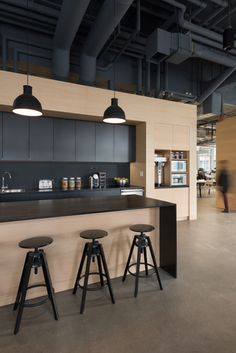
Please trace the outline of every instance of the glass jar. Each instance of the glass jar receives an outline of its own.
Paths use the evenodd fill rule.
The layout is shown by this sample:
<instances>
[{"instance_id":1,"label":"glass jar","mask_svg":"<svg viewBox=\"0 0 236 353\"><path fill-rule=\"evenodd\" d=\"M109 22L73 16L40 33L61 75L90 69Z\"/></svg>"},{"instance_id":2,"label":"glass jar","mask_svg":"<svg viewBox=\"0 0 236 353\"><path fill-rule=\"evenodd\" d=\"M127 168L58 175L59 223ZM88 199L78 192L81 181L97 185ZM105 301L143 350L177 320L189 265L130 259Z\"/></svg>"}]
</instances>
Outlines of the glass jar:
<instances>
[{"instance_id":1,"label":"glass jar","mask_svg":"<svg viewBox=\"0 0 236 353\"><path fill-rule=\"evenodd\" d=\"M76 177L76 189L79 190L81 189L81 177Z\"/></svg>"},{"instance_id":2,"label":"glass jar","mask_svg":"<svg viewBox=\"0 0 236 353\"><path fill-rule=\"evenodd\" d=\"M62 190L68 190L68 177L63 177L61 181L61 186Z\"/></svg>"},{"instance_id":3,"label":"glass jar","mask_svg":"<svg viewBox=\"0 0 236 353\"><path fill-rule=\"evenodd\" d=\"M75 178L74 177L70 177L69 180L69 188L70 190L74 190L75 188Z\"/></svg>"}]
</instances>

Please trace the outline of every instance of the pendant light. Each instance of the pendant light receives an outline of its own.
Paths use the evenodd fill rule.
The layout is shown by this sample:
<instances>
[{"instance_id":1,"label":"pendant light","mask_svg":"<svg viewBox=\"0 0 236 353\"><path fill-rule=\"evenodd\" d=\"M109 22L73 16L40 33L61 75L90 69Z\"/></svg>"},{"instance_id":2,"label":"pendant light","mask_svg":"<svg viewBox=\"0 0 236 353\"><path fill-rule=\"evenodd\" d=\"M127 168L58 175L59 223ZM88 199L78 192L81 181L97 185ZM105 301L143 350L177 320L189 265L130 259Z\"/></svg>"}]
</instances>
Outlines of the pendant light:
<instances>
[{"instance_id":1,"label":"pendant light","mask_svg":"<svg viewBox=\"0 0 236 353\"><path fill-rule=\"evenodd\" d=\"M232 29L231 22L231 5L230 0L228 0L228 27L224 30L223 35L223 49L226 51L228 51L234 48L234 30Z\"/></svg>"},{"instance_id":2,"label":"pendant light","mask_svg":"<svg viewBox=\"0 0 236 353\"><path fill-rule=\"evenodd\" d=\"M114 93L114 97L112 98L111 99L111 104L104 112L103 118L103 122L113 124L118 124L126 122L125 112L123 110L118 104L118 98L115 97L115 61L113 63L113 72L114 78L113 76ZM116 0L112 0L114 1L114 32L113 30L114 36L114 40L115 38L115 29L116 9Z\"/></svg>"},{"instance_id":3,"label":"pendant light","mask_svg":"<svg viewBox=\"0 0 236 353\"><path fill-rule=\"evenodd\" d=\"M29 39L27 34L27 84L23 86L23 94L22 94L15 98L14 102L13 103L12 111L16 114L20 115L36 117L37 116L42 116L42 108L41 104L37 98L33 96L32 91L32 86L29 85ZM29 0L27 0L27 10L29 10Z\"/></svg>"}]
</instances>

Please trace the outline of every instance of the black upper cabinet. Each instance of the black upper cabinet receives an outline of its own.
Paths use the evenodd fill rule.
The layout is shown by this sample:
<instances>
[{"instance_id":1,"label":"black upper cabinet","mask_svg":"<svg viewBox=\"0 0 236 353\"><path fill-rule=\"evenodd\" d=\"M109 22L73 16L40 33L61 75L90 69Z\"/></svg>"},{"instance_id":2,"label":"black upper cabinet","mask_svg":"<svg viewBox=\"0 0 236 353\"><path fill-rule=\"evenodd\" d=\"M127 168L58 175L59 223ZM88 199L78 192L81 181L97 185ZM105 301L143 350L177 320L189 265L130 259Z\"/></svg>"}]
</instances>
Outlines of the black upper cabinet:
<instances>
[{"instance_id":1,"label":"black upper cabinet","mask_svg":"<svg viewBox=\"0 0 236 353\"><path fill-rule=\"evenodd\" d=\"M35 161L53 161L53 120L49 118L41 117L39 118L34 118L30 119L30 160Z\"/></svg>"},{"instance_id":2,"label":"black upper cabinet","mask_svg":"<svg viewBox=\"0 0 236 353\"><path fill-rule=\"evenodd\" d=\"M135 162L136 160L136 127L134 126L129 126L129 162Z\"/></svg>"},{"instance_id":3,"label":"black upper cabinet","mask_svg":"<svg viewBox=\"0 0 236 353\"><path fill-rule=\"evenodd\" d=\"M88 162L94 162L96 157L95 154L95 123L92 122L78 121L76 123L76 159L77 161Z\"/></svg>"},{"instance_id":4,"label":"black upper cabinet","mask_svg":"<svg viewBox=\"0 0 236 353\"><path fill-rule=\"evenodd\" d=\"M54 156L53 159L57 161L75 161L76 159L76 150L75 145L76 147L75 140L76 140L75 133L76 130L75 125L76 122L74 120L58 119L54 119L54 153L53 151Z\"/></svg>"},{"instance_id":5,"label":"black upper cabinet","mask_svg":"<svg viewBox=\"0 0 236 353\"><path fill-rule=\"evenodd\" d=\"M29 160L29 119L23 115L19 117L12 113L3 113L3 144L2 142L3 150L3 160Z\"/></svg>"},{"instance_id":6,"label":"black upper cabinet","mask_svg":"<svg viewBox=\"0 0 236 353\"><path fill-rule=\"evenodd\" d=\"M3 143L2 136L2 120L3 122L2 118L2 114L0 111L0 159L2 159L2 141Z\"/></svg>"},{"instance_id":7,"label":"black upper cabinet","mask_svg":"<svg viewBox=\"0 0 236 353\"><path fill-rule=\"evenodd\" d=\"M115 126L114 127L114 161L117 162L129 162L129 127L124 125L117 125Z\"/></svg>"},{"instance_id":8,"label":"black upper cabinet","mask_svg":"<svg viewBox=\"0 0 236 353\"><path fill-rule=\"evenodd\" d=\"M96 161L99 162L113 162L114 160L114 129L113 125L96 123Z\"/></svg>"}]
</instances>

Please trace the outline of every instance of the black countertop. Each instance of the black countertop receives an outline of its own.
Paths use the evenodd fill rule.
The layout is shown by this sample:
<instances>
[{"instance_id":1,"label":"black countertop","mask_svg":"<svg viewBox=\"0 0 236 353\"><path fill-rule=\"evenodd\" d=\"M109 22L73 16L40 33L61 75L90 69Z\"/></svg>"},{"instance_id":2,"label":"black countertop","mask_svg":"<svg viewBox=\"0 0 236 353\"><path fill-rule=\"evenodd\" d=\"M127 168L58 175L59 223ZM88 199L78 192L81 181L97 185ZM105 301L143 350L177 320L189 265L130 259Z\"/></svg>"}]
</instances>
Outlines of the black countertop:
<instances>
[{"instance_id":1,"label":"black countertop","mask_svg":"<svg viewBox=\"0 0 236 353\"><path fill-rule=\"evenodd\" d=\"M96 188L92 189L88 188L83 188L79 190L64 190L60 189L42 190L34 189L36 190L30 190L26 189L24 192L6 193L0 193L0 202L28 201L37 200L63 199L66 198L87 197L114 196L118 196L121 194L121 190L143 189L143 187L138 186L134 186L130 185L132 186L128 186L120 187L118 186L102 188Z\"/></svg>"},{"instance_id":2,"label":"black countertop","mask_svg":"<svg viewBox=\"0 0 236 353\"><path fill-rule=\"evenodd\" d=\"M0 203L0 222L5 222L25 220L45 218L69 216L76 215L97 213L106 212L131 210L149 208L158 208L175 206L175 204L159 200L133 195L127 196L114 196L95 198L68 198L52 200L23 201L13 202L4 202Z\"/></svg>"}]
</instances>

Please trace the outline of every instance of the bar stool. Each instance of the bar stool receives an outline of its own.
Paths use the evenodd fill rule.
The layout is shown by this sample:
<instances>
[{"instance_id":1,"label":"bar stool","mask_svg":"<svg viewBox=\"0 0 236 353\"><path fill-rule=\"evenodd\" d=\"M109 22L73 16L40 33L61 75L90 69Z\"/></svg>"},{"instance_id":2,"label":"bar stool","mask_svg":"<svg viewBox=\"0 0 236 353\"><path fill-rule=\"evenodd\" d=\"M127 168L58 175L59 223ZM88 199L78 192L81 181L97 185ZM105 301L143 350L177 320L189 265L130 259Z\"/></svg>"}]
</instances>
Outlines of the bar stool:
<instances>
[{"instance_id":1,"label":"bar stool","mask_svg":"<svg viewBox=\"0 0 236 353\"><path fill-rule=\"evenodd\" d=\"M153 231L155 228L154 226L145 224L137 224L129 227L130 230L136 232L141 233L134 236L130 251L127 262L122 280L124 282L126 278L128 272L135 277L135 285L134 296L137 297L138 293L138 286L140 277L147 277L153 274L149 274L149 266L153 269L156 274L159 285L161 290L163 289L159 274L156 260L151 241L149 237L145 233ZM130 264L131 259L135 245L137 248L137 259L135 263ZM147 258L147 248L149 248L153 264L148 263ZM145 275L140 274L140 266L142 263L145 267ZM134 266L136 266L136 270L135 273L129 269ZM145 255L144 256L144 262L141 262L141 254Z\"/></svg>"},{"instance_id":2,"label":"bar stool","mask_svg":"<svg viewBox=\"0 0 236 353\"><path fill-rule=\"evenodd\" d=\"M44 304L47 300L47 298L43 300L39 301L35 303L26 303L26 298L27 290L37 287L44 286L47 288L48 298L50 299L55 319L58 320L58 313L56 304L54 296L54 292L49 271L45 252L41 248L46 246L52 243L53 239L51 237L43 236L39 236L26 239L22 241L18 244L20 248L31 249L35 250L27 252L23 269L20 281L16 298L13 310L18 310L17 317L14 330L14 334L18 333L20 326L24 307L33 307ZM32 267L37 275L39 267L42 267L45 283L39 284L29 285L29 281Z\"/></svg>"},{"instance_id":3,"label":"bar stool","mask_svg":"<svg viewBox=\"0 0 236 353\"><path fill-rule=\"evenodd\" d=\"M110 278L106 261L102 244L96 240L104 237L108 235L107 231L96 229L91 230L87 230L80 233L80 237L88 240L92 240L91 242L87 242L85 245L82 256L76 279L73 290L73 294L76 294L78 286L82 289L82 297L80 309L81 314L84 312L85 302L87 291L96 290L98 288L88 288L89 275L99 275L100 279L100 283L101 287L98 289L103 288L106 284L108 287L112 303L114 304L115 302L111 284ZM94 263L96 257L97 260L98 272L90 272L91 259ZM85 274L81 276L85 260L87 256ZM84 277L84 281L83 285L80 284L80 280ZM104 273L102 272L104 268Z\"/></svg>"}]
</instances>

